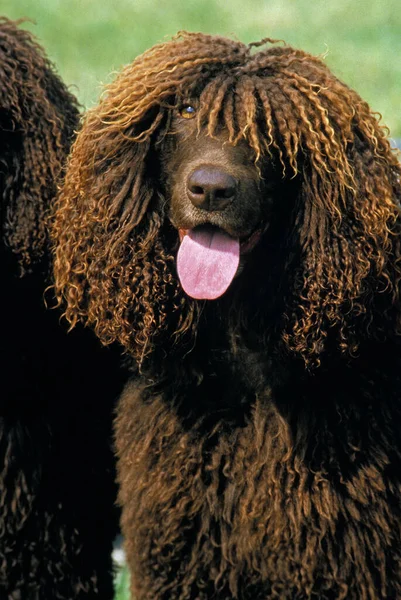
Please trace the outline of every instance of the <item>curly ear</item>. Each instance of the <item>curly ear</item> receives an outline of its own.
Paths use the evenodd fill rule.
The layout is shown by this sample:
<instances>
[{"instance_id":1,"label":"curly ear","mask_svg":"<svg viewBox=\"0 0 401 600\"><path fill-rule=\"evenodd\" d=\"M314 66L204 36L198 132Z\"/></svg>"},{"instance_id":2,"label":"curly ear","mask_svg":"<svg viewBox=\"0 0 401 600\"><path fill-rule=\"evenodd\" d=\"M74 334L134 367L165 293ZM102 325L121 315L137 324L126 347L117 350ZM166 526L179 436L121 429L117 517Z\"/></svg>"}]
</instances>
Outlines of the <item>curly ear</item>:
<instances>
[{"instance_id":1,"label":"curly ear","mask_svg":"<svg viewBox=\"0 0 401 600\"><path fill-rule=\"evenodd\" d=\"M165 218L165 201L160 192L157 153L152 139L148 138L141 141L126 132L120 133L102 123L95 113L89 113L72 151L68 165L66 178L57 202L52 232L55 245L55 287L58 300L66 305L65 316L73 327L79 319L90 325L105 345L117 341L140 361L149 351L155 335L162 336L167 328L167 317L171 331L180 329L183 319L182 304L174 273L174 258L168 249L172 247L170 226ZM154 121L146 120L146 128L156 132L155 122L160 123L159 113L155 113ZM139 122L136 126L136 135L141 135Z\"/></svg>"},{"instance_id":2,"label":"curly ear","mask_svg":"<svg viewBox=\"0 0 401 600\"><path fill-rule=\"evenodd\" d=\"M352 121L352 128L346 144L325 147L326 153L335 158L339 166L337 169L316 169L316 161L305 155L298 211L297 229L303 257L301 263L302 272L294 291L293 318L289 323L284 337L291 349L302 355L307 364L316 361L329 341L335 339L343 352L353 354L362 340L372 337L382 339L396 334L399 324L400 303L399 292L400 280L401 236L400 213L401 195L400 182L401 170L396 156L391 149L383 131L365 104L361 104ZM348 182L344 177L344 171L350 175Z\"/></svg>"},{"instance_id":3,"label":"curly ear","mask_svg":"<svg viewBox=\"0 0 401 600\"><path fill-rule=\"evenodd\" d=\"M77 102L54 72L52 66L45 57L42 48L35 43L30 33L19 28L18 24L3 18L0 22L0 97L1 104L0 127L2 145L0 167L2 230L3 240L17 258L21 271L29 271L32 265L40 260L45 252L47 237L46 220L49 207L56 194L56 185L78 121Z\"/></svg>"}]
</instances>

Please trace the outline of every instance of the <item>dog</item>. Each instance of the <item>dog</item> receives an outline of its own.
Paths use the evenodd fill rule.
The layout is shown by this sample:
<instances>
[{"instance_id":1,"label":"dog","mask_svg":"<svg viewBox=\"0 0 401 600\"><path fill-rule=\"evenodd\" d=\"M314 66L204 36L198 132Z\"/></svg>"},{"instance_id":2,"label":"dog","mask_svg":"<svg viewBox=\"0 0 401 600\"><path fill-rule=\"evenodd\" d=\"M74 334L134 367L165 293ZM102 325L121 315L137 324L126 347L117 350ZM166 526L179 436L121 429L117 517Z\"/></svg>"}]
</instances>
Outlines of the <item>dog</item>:
<instances>
[{"instance_id":1,"label":"dog","mask_svg":"<svg viewBox=\"0 0 401 600\"><path fill-rule=\"evenodd\" d=\"M56 207L53 229L56 293L72 326L83 320L105 344L118 341L131 365L131 376L120 399L115 424L122 525L131 577L132 596L137 600L264 600L272 598L366 599L393 598L401 596L400 287L400 164L375 116L358 94L336 78L319 58L268 39L248 45L217 36L183 33L170 42L155 46L126 67L106 91L98 106L89 111L70 157L65 182Z\"/></svg>"},{"instance_id":2,"label":"dog","mask_svg":"<svg viewBox=\"0 0 401 600\"><path fill-rule=\"evenodd\" d=\"M0 598L11 600L84 600L113 598L112 543L118 529L118 511L115 506L116 489L111 436L113 402L121 390L119 364L111 351L103 351L91 332L77 329L69 335L60 321L60 312L50 309L55 303L50 291L52 262L48 232L49 218L68 153L79 125L79 106L32 35L21 27L21 22L2 18L0 22L0 180L2 295L0 422Z\"/></svg>"}]
</instances>

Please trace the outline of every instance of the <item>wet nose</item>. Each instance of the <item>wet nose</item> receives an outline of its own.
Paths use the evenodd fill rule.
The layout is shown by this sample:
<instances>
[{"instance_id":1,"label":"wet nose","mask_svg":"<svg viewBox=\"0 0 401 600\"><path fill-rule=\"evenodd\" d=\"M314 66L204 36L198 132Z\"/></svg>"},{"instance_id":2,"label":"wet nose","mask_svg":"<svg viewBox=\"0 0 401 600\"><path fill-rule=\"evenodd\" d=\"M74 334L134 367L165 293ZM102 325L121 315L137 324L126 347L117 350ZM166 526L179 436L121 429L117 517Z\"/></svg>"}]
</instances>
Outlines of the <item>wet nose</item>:
<instances>
[{"instance_id":1,"label":"wet nose","mask_svg":"<svg viewBox=\"0 0 401 600\"><path fill-rule=\"evenodd\" d=\"M187 194L193 205L204 210L211 211L222 211L232 202L235 196L236 188L236 180L229 174L223 170L212 166L204 166L196 169L189 175L187 182Z\"/></svg>"}]
</instances>

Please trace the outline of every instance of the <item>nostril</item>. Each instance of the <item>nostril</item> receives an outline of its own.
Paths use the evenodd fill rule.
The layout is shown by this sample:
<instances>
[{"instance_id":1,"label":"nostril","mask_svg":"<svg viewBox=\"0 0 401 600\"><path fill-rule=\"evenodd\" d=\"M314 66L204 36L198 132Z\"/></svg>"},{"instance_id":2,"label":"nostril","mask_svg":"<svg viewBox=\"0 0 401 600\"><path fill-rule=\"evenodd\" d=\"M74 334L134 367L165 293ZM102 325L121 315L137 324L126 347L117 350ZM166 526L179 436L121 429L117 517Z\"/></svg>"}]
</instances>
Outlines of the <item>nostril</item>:
<instances>
[{"instance_id":1,"label":"nostril","mask_svg":"<svg viewBox=\"0 0 401 600\"><path fill-rule=\"evenodd\" d=\"M196 195L201 195L205 194L205 190L201 186L191 185L193 186L189 186L189 188L190 192Z\"/></svg>"},{"instance_id":2,"label":"nostril","mask_svg":"<svg viewBox=\"0 0 401 600\"><path fill-rule=\"evenodd\" d=\"M227 187L225 188L216 189L215 192L215 197L217 198L228 199L233 197L235 193L235 187Z\"/></svg>"}]
</instances>

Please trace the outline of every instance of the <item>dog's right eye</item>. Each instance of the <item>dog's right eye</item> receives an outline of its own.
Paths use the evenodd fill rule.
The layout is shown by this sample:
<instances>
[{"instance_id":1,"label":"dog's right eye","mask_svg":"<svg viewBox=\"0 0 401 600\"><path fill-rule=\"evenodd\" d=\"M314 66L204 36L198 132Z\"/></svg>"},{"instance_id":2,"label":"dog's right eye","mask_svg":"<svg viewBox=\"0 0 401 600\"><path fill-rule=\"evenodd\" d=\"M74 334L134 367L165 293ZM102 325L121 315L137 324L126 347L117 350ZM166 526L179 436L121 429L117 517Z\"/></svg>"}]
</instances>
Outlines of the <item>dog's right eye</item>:
<instances>
[{"instance_id":1,"label":"dog's right eye","mask_svg":"<svg viewBox=\"0 0 401 600\"><path fill-rule=\"evenodd\" d=\"M189 105L183 105L179 110L179 112L180 116L186 119L191 119L195 117L196 115L196 110L193 106Z\"/></svg>"}]
</instances>

